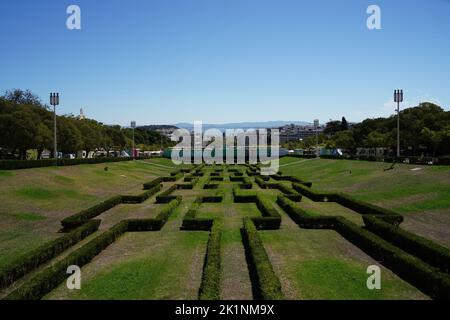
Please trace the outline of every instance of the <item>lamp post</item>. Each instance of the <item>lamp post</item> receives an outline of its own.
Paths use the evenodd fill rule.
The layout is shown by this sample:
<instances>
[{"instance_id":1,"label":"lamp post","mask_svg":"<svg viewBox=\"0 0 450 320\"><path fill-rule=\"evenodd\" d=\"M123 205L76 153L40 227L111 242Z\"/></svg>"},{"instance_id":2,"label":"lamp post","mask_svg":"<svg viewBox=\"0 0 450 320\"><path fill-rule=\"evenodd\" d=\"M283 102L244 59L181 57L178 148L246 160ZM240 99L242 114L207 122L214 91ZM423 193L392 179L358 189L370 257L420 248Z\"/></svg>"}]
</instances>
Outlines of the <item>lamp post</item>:
<instances>
[{"instance_id":1,"label":"lamp post","mask_svg":"<svg viewBox=\"0 0 450 320\"><path fill-rule=\"evenodd\" d=\"M316 156L319 157L320 157L319 144L318 133L319 121L320 120L316 119L314 121L314 127L316 135Z\"/></svg>"},{"instance_id":2,"label":"lamp post","mask_svg":"<svg viewBox=\"0 0 450 320\"><path fill-rule=\"evenodd\" d=\"M400 107L400 103L403 102L403 90L395 90L394 93L394 102L398 103L397 104L397 158L401 157L400 156L400 113L399 115Z\"/></svg>"},{"instance_id":3,"label":"lamp post","mask_svg":"<svg viewBox=\"0 0 450 320\"><path fill-rule=\"evenodd\" d=\"M57 136L56 117L56 106L59 105L59 93L50 93L50 104L53 106L54 110L54 158L57 159L58 159L57 145Z\"/></svg>"},{"instance_id":4,"label":"lamp post","mask_svg":"<svg viewBox=\"0 0 450 320\"><path fill-rule=\"evenodd\" d=\"M132 134L132 138L133 142L132 143L132 157L134 161L135 159L135 150L134 152L135 147L135 143L134 130L136 126L136 122L135 121L131 121Z\"/></svg>"}]
</instances>

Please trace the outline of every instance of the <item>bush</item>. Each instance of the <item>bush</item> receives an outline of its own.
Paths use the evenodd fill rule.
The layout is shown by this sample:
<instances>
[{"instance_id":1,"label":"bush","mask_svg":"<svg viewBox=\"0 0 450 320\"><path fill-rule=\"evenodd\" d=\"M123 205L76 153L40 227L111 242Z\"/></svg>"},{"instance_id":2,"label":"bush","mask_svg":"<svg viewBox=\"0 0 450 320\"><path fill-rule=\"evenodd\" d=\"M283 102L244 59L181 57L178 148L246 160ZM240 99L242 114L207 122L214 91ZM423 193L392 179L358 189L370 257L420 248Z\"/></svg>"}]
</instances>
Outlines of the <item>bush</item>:
<instances>
[{"instance_id":1,"label":"bush","mask_svg":"<svg viewBox=\"0 0 450 320\"><path fill-rule=\"evenodd\" d=\"M250 192L241 190L239 187L235 186L233 189L234 202L237 203L252 203L256 202L256 200L257 196L255 192Z\"/></svg>"},{"instance_id":2,"label":"bush","mask_svg":"<svg viewBox=\"0 0 450 320\"><path fill-rule=\"evenodd\" d=\"M199 291L199 300L220 300L221 267L221 230L217 223L213 224L209 237L205 259L203 269L202 280Z\"/></svg>"},{"instance_id":3,"label":"bush","mask_svg":"<svg viewBox=\"0 0 450 320\"><path fill-rule=\"evenodd\" d=\"M71 265L83 266L92 260L92 259L124 233L127 231L128 225L128 221L122 221L117 224L105 232L101 234L86 244L53 265L47 268L32 278L28 280L18 288L9 294L5 299L10 300L36 300L40 299L51 291L67 278L67 268Z\"/></svg>"},{"instance_id":4,"label":"bush","mask_svg":"<svg viewBox=\"0 0 450 320\"><path fill-rule=\"evenodd\" d=\"M229 178L231 182L244 182L244 177L242 176L230 176Z\"/></svg>"},{"instance_id":5,"label":"bush","mask_svg":"<svg viewBox=\"0 0 450 320\"><path fill-rule=\"evenodd\" d=\"M59 238L51 241L29 252L10 263L0 268L0 289L8 286L14 282L39 266L55 257L67 249L96 231L97 231L100 224L100 220L92 220Z\"/></svg>"},{"instance_id":6,"label":"bush","mask_svg":"<svg viewBox=\"0 0 450 320\"><path fill-rule=\"evenodd\" d=\"M182 172L182 170L180 169L176 169L178 170L175 170L171 172L170 171L170 176L172 176L172 177L180 175Z\"/></svg>"},{"instance_id":7,"label":"bush","mask_svg":"<svg viewBox=\"0 0 450 320\"><path fill-rule=\"evenodd\" d=\"M403 220L403 216L392 211L360 200L355 199L347 195L340 193L318 193L303 185L295 183L293 183L293 188L297 191L316 202L335 202L339 204L357 212L363 215L379 215L381 219L385 221L394 225L399 225Z\"/></svg>"},{"instance_id":8,"label":"bush","mask_svg":"<svg viewBox=\"0 0 450 320\"><path fill-rule=\"evenodd\" d=\"M62 220L61 223L64 230L70 230L79 226L85 223L89 220L116 206L117 205L122 203L122 196L118 195L120 196L115 196L88 209L82 211L74 215L68 217Z\"/></svg>"},{"instance_id":9,"label":"bush","mask_svg":"<svg viewBox=\"0 0 450 320\"><path fill-rule=\"evenodd\" d=\"M347 195L339 193L334 194L330 194L329 197L330 201L338 202L339 204L357 212L363 215L379 215L381 219L387 222L398 226L403 220L403 216L392 211L360 200L355 199Z\"/></svg>"},{"instance_id":10,"label":"bush","mask_svg":"<svg viewBox=\"0 0 450 320\"><path fill-rule=\"evenodd\" d=\"M313 229L329 229L334 227L336 217L330 216L314 216L309 214L301 208L296 206L294 202L283 195L277 196L277 204L288 214L290 218L302 228Z\"/></svg>"},{"instance_id":11,"label":"bush","mask_svg":"<svg viewBox=\"0 0 450 320\"><path fill-rule=\"evenodd\" d=\"M168 203L175 199L177 197L175 196L170 195L178 189L177 185L174 185L156 197L156 203L160 204L161 203Z\"/></svg>"},{"instance_id":12,"label":"bush","mask_svg":"<svg viewBox=\"0 0 450 320\"><path fill-rule=\"evenodd\" d=\"M248 218L244 218L243 239L245 248L248 254L250 262L250 269L254 276L257 282L257 291L259 297L265 300L283 300L284 296L281 290L281 284L273 269L257 230L253 222Z\"/></svg>"},{"instance_id":13,"label":"bush","mask_svg":"<svg viewBox=\"0 0 450 320\"><path fill-rule=\"evenodd\" d=\"M209 196L205 196L198 198L198 202L199 201L202 203L219 203L223 201L223 196L221 195L207 195Z\"/></svg>"},{"instance_id":14,"label":"bush","mask_svg":"<svg viewBox=\"0 0 450 320\"><path fill-rule=\"evenodd\" d=\"M212 184L214 183L205 183L203 187L203 189L218 189L219 185L216 183Z\"/></svg>"},{"instance_id":15,"label":"bush","mask_svg":"<svg viewBox=\"0 0 450 320\"><path fill-rule=\"evenodd\" d=\"M450 299L450 279L449 275L441 272L437 269L432 267L421 260L396 247L374 234L341 217L336 218L335 230L348 240L369 254L375 259L380 261L395 273L434 299Z\"/></svg>"},{"instance_id":16,"label":"bush","mask_svg":"<svg viewBox=\"0 0 450 320\"><path fill-rule=\"evenodd\" d=\"M258 176L256 177L255 178L255 183L262 189L266 189L268 188L267 183L260 177L262 176Z\"/></svg>"},{"instance_id":17,"label":"bush","mask_svg":"<svg viewBox=\"0 0 450 320\"><path fill-rule=\"evenodd\" d=\"M163 185L159 184L157 185L156 185L152 188L146 191L139 195L122 195L122 203L125 204L135 204L142 203L161 190L162 186Z\"/></svg>"},{"instance_id":18,"label":"bush","mask_svg":"<svg viewBox=\"0 0 450 320\"><path fill-rule=\"evenodd\" d=\"M157 178L152 181L147 183L144 183L143 188L145 190L147 190L151 189L156 186L161 184L163 181L163 179L161 178Z\"/></svg>"},{"instance_id":19,"label":"bush","mask_svg":"<svg viewBox=\"0 0 450 320\"><path fill-rule=\"evenodd\" d=\"M424 238L394 226L381 220L375 216L364 216L363 219L366 226L370 231L374 233L405 251L421 259L431 265L438 268L447 273L450 271L450 251L449 249Z\"/></svg>"},{"instance_id":20,"label":"bush","mask_svg":"<svg viewBox=\"0 0 450 320\"><path fill-rule=\"evenodd\" d=\"M166 205L165 205L159 214L155 218L151 219L133 219L127 220L128 226L128 231L132 232L147 231L156 231L161 230L167 221L169 217L178 206L181 202L181 197L176 197L171 201Z\"/></svg>"}]
</instances>

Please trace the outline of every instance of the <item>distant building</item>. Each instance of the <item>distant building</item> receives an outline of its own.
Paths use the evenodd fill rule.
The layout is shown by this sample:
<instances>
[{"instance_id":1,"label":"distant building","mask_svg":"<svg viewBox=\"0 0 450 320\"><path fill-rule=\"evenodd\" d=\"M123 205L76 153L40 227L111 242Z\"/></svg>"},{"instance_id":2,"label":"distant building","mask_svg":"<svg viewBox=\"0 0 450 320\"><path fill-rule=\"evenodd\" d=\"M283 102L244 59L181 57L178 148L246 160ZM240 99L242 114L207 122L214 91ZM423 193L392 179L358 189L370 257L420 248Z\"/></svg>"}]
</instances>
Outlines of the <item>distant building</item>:
<instances>
[{"instance_id":1,"label":"distant building","mask_svg":"<svg viewBox=\"0 0 450 320\"><path fill-rule=\"evenodd\" d=\"M278 128L280 135L280 143L283 143L293 141L299 141L315 135L317 133L322 133L324 129L324 126L321 126L316 123L317 128L316 130L314 125L309 125L303 126L292 124L287 125Z\"/></svg>"},{"instance_id":2,"label":"distant building","mask_svg":"<svg viewBox=\"0 0 450 320\"><path fill-rule=\"evenodd\" d=\"M80 108L80 113L78 117L78 120L82 120L86 119L85 115L84 114L83 108Z\"/></svg>"}]
</instances>

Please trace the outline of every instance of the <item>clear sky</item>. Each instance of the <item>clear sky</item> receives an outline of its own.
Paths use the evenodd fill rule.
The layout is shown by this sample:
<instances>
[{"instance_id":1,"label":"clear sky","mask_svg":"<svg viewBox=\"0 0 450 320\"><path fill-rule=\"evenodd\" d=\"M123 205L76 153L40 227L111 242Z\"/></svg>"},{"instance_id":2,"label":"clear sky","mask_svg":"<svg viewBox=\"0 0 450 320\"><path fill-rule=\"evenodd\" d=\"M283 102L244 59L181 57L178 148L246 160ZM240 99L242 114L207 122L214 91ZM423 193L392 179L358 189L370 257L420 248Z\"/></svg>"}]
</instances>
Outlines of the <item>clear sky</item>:
<instances>
[{"instance_id":1,"label":"clear sky","mask_svg":"<svg viewBox=\"0 0 450 320\"><path fill-rule=\"evenodd\" d=\"M61 105L57 113L77 113L82 106L86 115L108 124L128 125L131 119L141 124L166 124L199 120L209 123L279 120L297 120L312 121L315 117L323 122L345 116L350 121L358 121L368 117L387 116L393 112L392 97L394 88L405 89L405 106L415 105L420 101L434 101L449 111L450 101L450 0L307 0L69 0L1 0L0 5L0 91L13 88L30 89L47 102L49 91L61 92ZM66 9L71 3L81 7L81 30L67 30L66 25ZM381 9L382 30L370 30L366 27L367 7L376 3Z\"/></svg>"}]
</instances>

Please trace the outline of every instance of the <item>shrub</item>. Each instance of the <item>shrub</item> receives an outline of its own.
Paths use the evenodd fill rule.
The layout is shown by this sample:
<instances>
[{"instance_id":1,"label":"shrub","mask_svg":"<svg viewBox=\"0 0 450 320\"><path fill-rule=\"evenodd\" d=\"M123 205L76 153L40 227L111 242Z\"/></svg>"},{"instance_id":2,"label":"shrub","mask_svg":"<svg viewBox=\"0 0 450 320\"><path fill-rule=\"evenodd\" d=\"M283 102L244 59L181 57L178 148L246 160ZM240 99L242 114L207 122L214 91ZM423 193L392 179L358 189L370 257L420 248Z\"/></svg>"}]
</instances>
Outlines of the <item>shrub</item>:
<instances>
[{"instance_id":1,"label":"shrub","mask_svg":"<svg viewBox=\"0 0 450 320\"><path fill-rule=\"evenodd\" d=\"M450 250L434 242L409 232L385 222L375 216L364 216L363 219L367 228L372 232L402 249L403 250L421 259L431 265L438 268L447 273L450 271Z\"/></svg>"},{"instance_id":2,"label":"shrub","mask_svg":"<svg viewBox=\"0 0 450 320\"><path fill-rule=\"evenodd\" d=\"M6 287L25 275L39 266L55 257L67 249L96 231L97 231L100 224L100 220L92 220L77 228L61 237L51 241L29 252L10 263L0 269L0 288Z\"/></svg>"},{"instance_id":3,"label":"shrub","mask_svg":"<svg viewBox=\"0 0 450 320\"><path fill-rule=\"evenodd\" d=\"M212 184L214 183L205 183L203 187L203 189L218 189L219 185L216 183Z\"/></svg>"},{"instance_id":4,"label":"shrub","mask_svg":"<svg viewBox=\"0 0 450 320\"><path fill-rule=\"evenodd\" d=\"M122 203L127 204L135 204L142 203L161 190L162 186L161 184L157 184L152 188L146 191L139 195L122 195Z\"/></svg>"},{"instance_id":5,"label":"shrub","mask_svg":"<svg viewBox=\"0 0 450 320\"><path fill-rule=\"evenodd\" d=\"M161 178L157 178L152 181L144 184L143 187L144 190L147 190L151 189L156 186L161 184L162 181L163 183L163 179Z\"/></svg>"},{"instance_id":6,"label":"shrub","mask_svg":"<svg viewBox=\"0 0 450 320\"><path fill-rule=\"evenodd\" d=\"M181 172L182 174L182 170L180 169L176 169L178 170L175 170L171 172L170 171L170 176L175 177L173 176L178 176Z\"/></svg>"},{"instance_id":7,"label":"shrub","mask_svg":"<svg viewBox=\"0 0 450 320\"><path fill-rule=\"evenodd\" d=\"M217 195L212 195L204 196L199 198L199 201L201 201L201 203L219 203L223 201L223 195L219 195L215 194Z\"/></svg>"},{"instance_id":8,"label":"shrub","mask_svg":"<svg viewBox=\"0 0 450 320\"><path fill-rule=\"evenodd\" d=\"M118 195L120 196L115 196L88 209L82 211L74 215L68 217L62 220L61 223L64 230L69 230L77 227L85 223L89 220L93 218L114 207L122 202L122 196Z\"/></svg>"},{"instance_id":9,"label":"shrub","mask_svg":"<svg viewBox=\"0 0 450 320\"><path fill-rule=\"evenodd\" d=\"M170 195L178 189L177 185L174 185L156 197L156 203L168 203L175 199L177 197L175 196Z\"/></svg>"},{"instance_id":10,"label":"shrub","mask_svg":"<svg viewBox=\"0 0 450 320\"><path fill-rule=\"evenodd\" d=\"M257 196L255 192L250 192L241 190L239 187L235 186L233 189L234 202L237 203L252 203L256 202L256 200Z\"/></svg>"},{"instance_id":11,"label":"shrub","mask_svg":"<svg viewBox=\"0 0 450 320\"><path fill-rule=\"evenodd\" d=\"M84 245L53 265L45 269L32 278L28 280L15 290L8 295L5 299L10 300L36 300L40 299L55 288L66 279L67 275L66 273L68 266L72 265L83 266L92 260L92 259L124 233L127 231L128 225L128 221L122 221Z\"/></svg>"},{"instance_id":12,"label":"shrub","mask_svg":"<svg viewBox=\"0 0 450 320\"><path fill-rule=\"evenodd\" d=\"M399 225L403 220L403 216L392 211L360 200L355 199L347 195L339 193L330 195L331 201L335 201L341 205L353 210L363 215L380 215L381 219L394 225Z\"/></svg>"},{"instance_id":13,"label":"shrub","mask_svg":"<svg viewBox=\"0 0 450 320\"><path fill-rule=\"evenodd\" d=\"M392 211L360 200L355 199L347 195L340 193L318 193L303 185L295 183L293 183L293 188L297 191L314 201L321 202L329 202L327 201L335 202L339 204L357 212L363 215L379 215L381 219L394 225L399 225L403 220L403 216Z\"/></svg>"},{"instance_id":14,"label":"shrub","mask_svg":"<svg viewBox=\"0 0 450 320\"><path fill-rule=\"evenodd\" d=\"M335 217L331 216L314 216L309 214L301 208L296 206L294 202L283 195L277 196L277 204L288 214L290 218L302 228L313 229L329 229L334 227L335 221Z\"/></svg>"},{"instance_id":15,"label":"shrub","mask_svg":"<svg viewBox=\"0 0 450 320\"><path fill-rule=\"evenodd\" d=\"M255 178L255 183L262 189L266 189L268 188L267 183L260 177L262 176L258 176L256 177Z\"/></svg>"},{"instance_id":16,"label":"shrub","mask_svg":"<svg viewBox=\"0 0 450 320\"><path fill-rule=\"evenodd\" d=\"M243 239L245 248L248 254L250 262L250 269L257 281L257 288L258 296L265 300L283 300L284 296L281 290L281 284L273 269L257 230L253 222L248 218L244 218Z\"/></svg>"},{"instance_id":17,"label":"shrub","mask_svg":"<svg viewBox=\"0 0 450 320\"><path fill-rule=\"evenodd\" d=\"M220 300L220 296L221 268L221 248L220 244L221 240L221 230L217 223L213 224L209 237L205 259L203 269L202 280L199 291L199 300Z\"/></svg>"},{"instance_id":18,"label":"shrub","mask_svg":"<svg viewBox=\"0 0 450 320\"><path fill-rule=\"evenodd\" d=\"M159 214L155 218L151 219L133 219L127 220L128 227L128 231L132 232L147 231L156 231L161 230L167 221L169 217L178 206L181 202L181 197L176 197L171 201L166 205L165 205Z\"/></svg>"}]
</instances>

